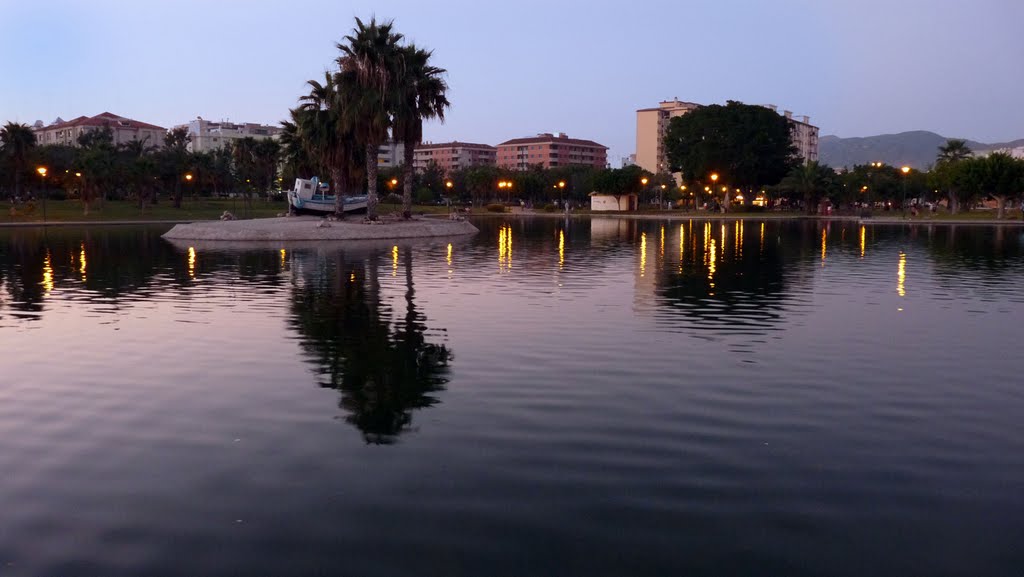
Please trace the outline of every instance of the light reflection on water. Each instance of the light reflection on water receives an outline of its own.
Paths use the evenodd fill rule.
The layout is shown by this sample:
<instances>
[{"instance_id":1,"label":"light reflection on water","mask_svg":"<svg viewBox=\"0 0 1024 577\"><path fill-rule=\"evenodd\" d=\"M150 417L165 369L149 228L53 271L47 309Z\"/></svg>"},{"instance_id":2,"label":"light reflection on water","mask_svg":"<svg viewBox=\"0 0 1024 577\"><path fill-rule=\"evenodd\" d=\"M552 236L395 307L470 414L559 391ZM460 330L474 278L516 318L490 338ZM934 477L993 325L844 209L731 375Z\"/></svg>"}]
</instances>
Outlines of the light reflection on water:
<instances>
[{"instance_id":1,"label":"light reflection on water","mask_svg":"<svg viewBox=\"0 0 1024 577\"><path fill-rule=\"evenodd\" d=\"M175 248L158 239L159 229L0 230L0 506L0 574L179 574L521 574L523 551L530 552L530 572L543 574L1015 575L1020 566L1024 439L1014 433L1024 418L1018 363L1006 346L1024 338L1024 254L1018 229L862 226L857 223L544 219L532 220L482 219L477 237L363 247ZM648 261L649 238L658 242L657 257Z\"/></svg>"}]
</instances>

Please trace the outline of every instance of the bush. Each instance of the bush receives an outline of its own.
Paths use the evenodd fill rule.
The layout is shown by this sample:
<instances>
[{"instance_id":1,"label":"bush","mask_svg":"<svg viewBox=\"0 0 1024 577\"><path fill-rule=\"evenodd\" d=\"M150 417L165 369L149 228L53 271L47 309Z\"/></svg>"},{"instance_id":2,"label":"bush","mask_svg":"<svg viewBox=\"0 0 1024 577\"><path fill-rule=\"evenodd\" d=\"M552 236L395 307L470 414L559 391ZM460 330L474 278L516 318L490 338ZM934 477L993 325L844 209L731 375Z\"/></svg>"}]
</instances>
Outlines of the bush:
<instances>
[{"instance_id":1,"label":"bush","mask_svg":"<svg viewBox=\"0 0 1024 577\"><path fill-rule=\"evenodd\" d=\"M394 193L390 193L382 197L383 198L379 201L383 204L396 205L400 205L402 202L402 196L398 194Z\"/></svg>"},{"instance_id":2,"label":"bush","mask_svg":"<svg viewBox=\"0 0 1024 577\"><path fill-rule=\"evenodd\" d=\"M543 206L542 210L549 213L551 212L555 212L557 208L554 204L549 203Z\"/></svg>"},{"instance_id":3,"label":"bush","mask_svg":"<svg viewBox=\"0 0 1024 577\"><path fill-rule=\"evenodd\" d=\"M429 189L423 188L416 192L415 199L416 204L422 205L433 204L435 201L434 195Z\"/></svg>"},{"instance_id":4,"label":"bush","mask_svg":"<svg viewBox=\"0 0 1024 577\"><path fill-rule=\"evenodd\" d=\"M506 207L502 204L494 203L493 204L489 204L485 207L488 212L500 213L504 213L506 211Z\"/></svg>"}]
</instances>

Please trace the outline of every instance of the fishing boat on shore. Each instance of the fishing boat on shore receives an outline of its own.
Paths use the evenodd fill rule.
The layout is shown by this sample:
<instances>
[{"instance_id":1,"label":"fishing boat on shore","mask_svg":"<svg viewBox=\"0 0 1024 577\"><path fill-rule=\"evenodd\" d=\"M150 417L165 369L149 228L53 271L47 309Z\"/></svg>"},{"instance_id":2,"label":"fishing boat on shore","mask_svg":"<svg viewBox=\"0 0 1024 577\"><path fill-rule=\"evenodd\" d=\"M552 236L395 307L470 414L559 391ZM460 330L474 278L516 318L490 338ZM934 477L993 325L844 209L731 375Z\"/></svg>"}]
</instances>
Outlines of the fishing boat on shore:
<instances>
[{"instance_id":1,"label":"fishing boat on shore","mask_svg":"<svg viewBox=\"0 0 1024 577\"><path fill-rule=\"evenodd\" d=\"M329 186L319 181L318 176L311 179L296 179L294 188L288 192L288 201L291 207L300 213L304 212L326 214L335 212L335 195L329 193ZM364 211L367 206L367 196L362 195L358 196L347 196L343 198L343 209L345 213Z\"/></svg>"}]
</instances>

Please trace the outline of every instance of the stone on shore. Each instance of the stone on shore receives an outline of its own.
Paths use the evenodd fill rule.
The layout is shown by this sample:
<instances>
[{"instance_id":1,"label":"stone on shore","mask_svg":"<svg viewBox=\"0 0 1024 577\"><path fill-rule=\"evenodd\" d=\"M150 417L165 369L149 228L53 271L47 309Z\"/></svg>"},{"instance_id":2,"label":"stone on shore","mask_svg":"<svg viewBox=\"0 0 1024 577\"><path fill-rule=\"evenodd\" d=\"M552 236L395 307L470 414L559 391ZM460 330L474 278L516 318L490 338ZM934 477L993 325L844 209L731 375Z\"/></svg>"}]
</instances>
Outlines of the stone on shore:
<instances>
[{"instance_id":1,"label":"stone on shore","mask_svg":"<svg viewBox=\"0 0 1024 577\"><path fill-rule=\"evenodd\" d=\"M162 237L173 240L253 241L362 240L379 239L383 240L465 235L477 233L478 229L469 222L439 218L417 218L406 220L383 218L373 224L365 222L361 216L351 216L344 220L331 221L328 226L324 226L325 219L313 216L297 217L269 218L245 220L204 221L176 225Z\"/></svg>"}]
</instances>

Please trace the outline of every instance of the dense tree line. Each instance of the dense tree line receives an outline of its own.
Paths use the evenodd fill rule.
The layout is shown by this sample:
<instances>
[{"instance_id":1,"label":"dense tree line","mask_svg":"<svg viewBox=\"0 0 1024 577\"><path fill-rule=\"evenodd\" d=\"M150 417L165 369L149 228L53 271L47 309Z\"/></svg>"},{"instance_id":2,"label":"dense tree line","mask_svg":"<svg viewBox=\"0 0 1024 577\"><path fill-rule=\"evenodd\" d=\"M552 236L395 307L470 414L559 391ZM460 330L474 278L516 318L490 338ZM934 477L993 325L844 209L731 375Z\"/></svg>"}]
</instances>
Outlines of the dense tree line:
<instances>
[{"instance_id":1,"label":"dense tree line","mask_svg":"<svg viewBox=\"0 0 1024 577\"><path fill-rule=\"evenodd\" d=\"M938 150L935 164L926 172L878 163L854 166L851 170L839 172L814 162L796 168L777 186L769 188L768 193L793 205L800 205L812 213L823 201L840 208L889 209L903 210L919 208L925 205L943 208L953 214L970 209L989 199L994 200L998 218L1003 218L1007 207L1024 201L1024 160L1014 158L1004 153L995 153L984 156L973 156L963 140L950 140Z\"/></svg>"},{"instance_id":2,"label":"dense tree line","mask_svg":"<svg viewBox=\"0 0 1024 577\"><path fill-rule=\"evenodd\" d=\"M85 212L97 204L110 200L135 200L142 209L147 203L156 203L161 194L167 196L176 207L181 207L183 194L207 196L236 193L246 197L278 188L278 167L281 147L275 140L243 138L214 151L193 153L188 150L190 136L183 127L168 131L163 142L133 141L115 144L111 127L103 127L81 134L75 147L63 145L37 145L35 134L27 125L7 123L0 132L0 199L25 200L46 196L53 199L71 198L81 200ZM44 176L39 168L47 169Z\"/></svg>"}]
</instances>

